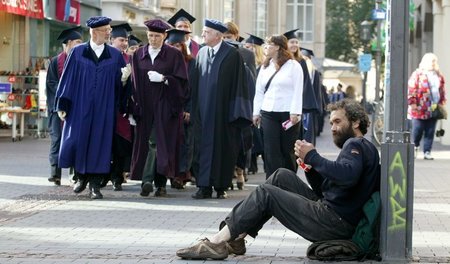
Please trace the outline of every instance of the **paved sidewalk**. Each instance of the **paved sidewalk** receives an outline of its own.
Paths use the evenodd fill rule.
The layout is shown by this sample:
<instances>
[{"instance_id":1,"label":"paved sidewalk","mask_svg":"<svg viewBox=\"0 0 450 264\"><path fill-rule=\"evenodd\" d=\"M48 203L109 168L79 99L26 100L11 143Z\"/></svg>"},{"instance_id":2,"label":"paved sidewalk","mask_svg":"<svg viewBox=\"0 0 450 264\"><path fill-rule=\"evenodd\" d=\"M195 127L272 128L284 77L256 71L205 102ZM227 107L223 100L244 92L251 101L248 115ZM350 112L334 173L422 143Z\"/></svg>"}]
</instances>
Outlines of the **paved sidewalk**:
<instances>
[{"instance_id":1,"label":"paved sidewalk","mask_svg":"<svg viewBox=\"0 0 450 264\"><path fill-rule=\"evenodd\" d=\"M102 190L105 200L90 201L87 191L79 195L73 194L66 175L60 187L52 186L47 180L49 139L34 139L28 136L20 142L11 143L10 138L2 137L0 141L0 263L200 263L204 261L186 261L175 257L175 251L217 231L219 223L235 204L265 179L263 174L250 175L245 191L229 191L230 198L225 200L194 200L189 197L196 189L191 185L185 190L168 189L169 198L139 197L140 182L132 181L124 184L124 192L113 192L110 184ZM429 263L450 263L450 147L445 147L436 142L433 153L435 161L424 161L420 155L415 163L415 187L413 249L414 262ZM245 256L231 257L223 261L208 261L208 263L319 263L305 258L306 249L310 243L282 226L276 219L271 219L263 229L257 239L247 238L247 252ZM335 157L338 151L334 146L327 131L318 140L317 147L320 153L331 158Z\"/></svg>"}]
</instances>

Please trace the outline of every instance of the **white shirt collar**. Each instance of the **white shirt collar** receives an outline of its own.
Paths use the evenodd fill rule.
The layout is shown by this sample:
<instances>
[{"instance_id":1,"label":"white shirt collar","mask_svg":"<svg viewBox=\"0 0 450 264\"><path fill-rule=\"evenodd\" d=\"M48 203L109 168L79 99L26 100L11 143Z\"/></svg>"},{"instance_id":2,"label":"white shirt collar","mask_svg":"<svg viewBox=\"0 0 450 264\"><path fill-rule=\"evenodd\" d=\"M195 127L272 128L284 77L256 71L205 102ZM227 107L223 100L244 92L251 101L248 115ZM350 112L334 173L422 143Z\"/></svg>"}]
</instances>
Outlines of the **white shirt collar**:
<instances>
[{"instance_id":1,"label":"white shirt collar","mask_svg":"<svg viewBox=\"0 0 450 264\"><path fill-rule=\"evenodd\" d=\"M221 41L213 47L209 47L212 48L214 50L214 54L217 54L218 50L219 50L222 43L222 41Z\"/></svg>"},{"instance_id":2,"label":"white shirt collar","mask_svg":"<svg viewBox=\"0 0 450 264\"><path fill-rule=\"evenodd\" d=\"M104 44L98 45L91 40L90 41L90 45L91 47L94 51L99 50L103 50L105 45Z\"/></svg>"}]
</instances>

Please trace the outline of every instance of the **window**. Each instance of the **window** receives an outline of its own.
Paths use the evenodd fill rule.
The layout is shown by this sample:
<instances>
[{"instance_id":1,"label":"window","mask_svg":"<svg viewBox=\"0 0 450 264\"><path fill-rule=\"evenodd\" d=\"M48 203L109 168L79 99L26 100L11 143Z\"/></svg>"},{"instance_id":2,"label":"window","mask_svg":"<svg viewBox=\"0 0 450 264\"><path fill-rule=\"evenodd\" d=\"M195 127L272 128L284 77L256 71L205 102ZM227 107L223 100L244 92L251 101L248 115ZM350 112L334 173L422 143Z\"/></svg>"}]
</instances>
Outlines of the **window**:
<instances>
[{"instance_id":1,"label":"window","mask_svg":"<svg viewBox=\"0 0 450 264\"><path fill-rule=\"evenodd\" d=\"M298 33L301 41L306 42L313 42L313 32L314 10L314 5L313 0L287 0L286 21L286 31L297 28L299 28Z\"/></svg>"},{"instance_id":2,"label":"window","mask_svg":"<svg viewBox=\"0 0 450 264\"><path fill-rule=\"evenodd\" d=\"M266 30L267 12L267 0L255 0L254 5L255 5L253 10L254 14L254 25L253 32L248 32L264 39L265 38L267 34Z\"/></svg>"},{"instance_id":3,"label":"window","mask_svg":"<svg viewBox=\"0 0 450 264\"><path fill-rule=\"evenodd\" d=\"M225 22L229 22L234 20L234 16L235 2L234 0L225 0L224 3L224 17L223 21Z\"/></svg>"}]
</instances>

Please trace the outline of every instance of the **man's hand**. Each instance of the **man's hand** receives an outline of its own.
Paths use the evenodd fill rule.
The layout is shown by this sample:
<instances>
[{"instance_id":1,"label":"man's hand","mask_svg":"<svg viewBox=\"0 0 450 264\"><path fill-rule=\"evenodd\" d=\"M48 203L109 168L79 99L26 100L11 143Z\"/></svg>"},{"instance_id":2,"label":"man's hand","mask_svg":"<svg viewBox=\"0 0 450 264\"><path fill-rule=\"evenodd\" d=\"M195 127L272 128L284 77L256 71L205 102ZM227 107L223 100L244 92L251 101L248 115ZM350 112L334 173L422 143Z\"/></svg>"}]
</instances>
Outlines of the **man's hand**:
<instances>
[{"instance_id":1,"label":"man's hand","mask_svg":"<svg viewBox=\"0 0 450 264\"><path fill-rule=\"evenodd\" d=\"M183 112L183 118L184 122L188 124L190 121L190 113L188 112Z\"/></svg>"},{"instance_id":2,"label":"man's hand","mask_svg":"<svg viewBox=\"0 0 450 264\"><path fill-rule=\"evenodd\" d=\"M314 145L304 140L296 140L294 148L295 155L301 159L302 160L304 160L305 157L308 152L314 149L315 149Z\"/></svg>"},{"instance_id":3,"label":"man's hand","mask_svg":"<svg viewBox=\"0 0 450 264\"><path fill-rule=\"evenodd\" d=\"M148 71L148 76L150 81L153 82L161 82L165 81L164 76L161 74L155 71Z\"/></svg>"},{"instance_id":4,"label":"man's hand","mask_svg":"<svg viewBox=\"0 0 450 264\"><path fill-rule=\"evenodd\" d=\"M131 74L131 65L129 64L128 63L125 67L121 68L122 76L121 75L121 80L122 82L126 82L129 77Z\"/></svg>"},{"instance_id":5,"label":"man's hand","mask_svg":"<svg viewBox=\"0 0 450 264\"><path fill-rule=\"evenodd\" d=\"M290 120L293 126L294 125L295 125L300 122L301 118L301 115L293 114L290 115Z\"/></svg>"},{"instance_id":6,"label":"man's hand","mask_svg":"<svg viewBox=\"0 0 450 264\"><path fill-rule=\"evenodd\" d=\"M57 113L59 117L62 121L65 121L66 116L66 112L64 111L57 111Z\"/></svg>"}]
</instances>

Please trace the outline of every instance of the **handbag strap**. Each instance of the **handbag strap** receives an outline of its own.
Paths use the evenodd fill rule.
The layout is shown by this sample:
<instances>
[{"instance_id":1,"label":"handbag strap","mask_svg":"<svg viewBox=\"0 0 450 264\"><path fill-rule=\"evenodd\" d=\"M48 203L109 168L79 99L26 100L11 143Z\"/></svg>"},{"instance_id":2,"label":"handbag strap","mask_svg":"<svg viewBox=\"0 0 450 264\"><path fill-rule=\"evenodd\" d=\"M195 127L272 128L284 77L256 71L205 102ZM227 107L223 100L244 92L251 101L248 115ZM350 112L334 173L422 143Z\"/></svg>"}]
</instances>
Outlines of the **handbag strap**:
<instances>
[{"instance_id":1,"label":"handbag strap","mask_svg":"<svg viewBox=\"0 0 450 264\"><path fill-rule=\"evenodd\" d=\"M272 80L279 70L280 69L276 70L272 76L270 78L266 84L264 92L264 94L266 93L269 87Z\"/></svg>"}]
</instances>

